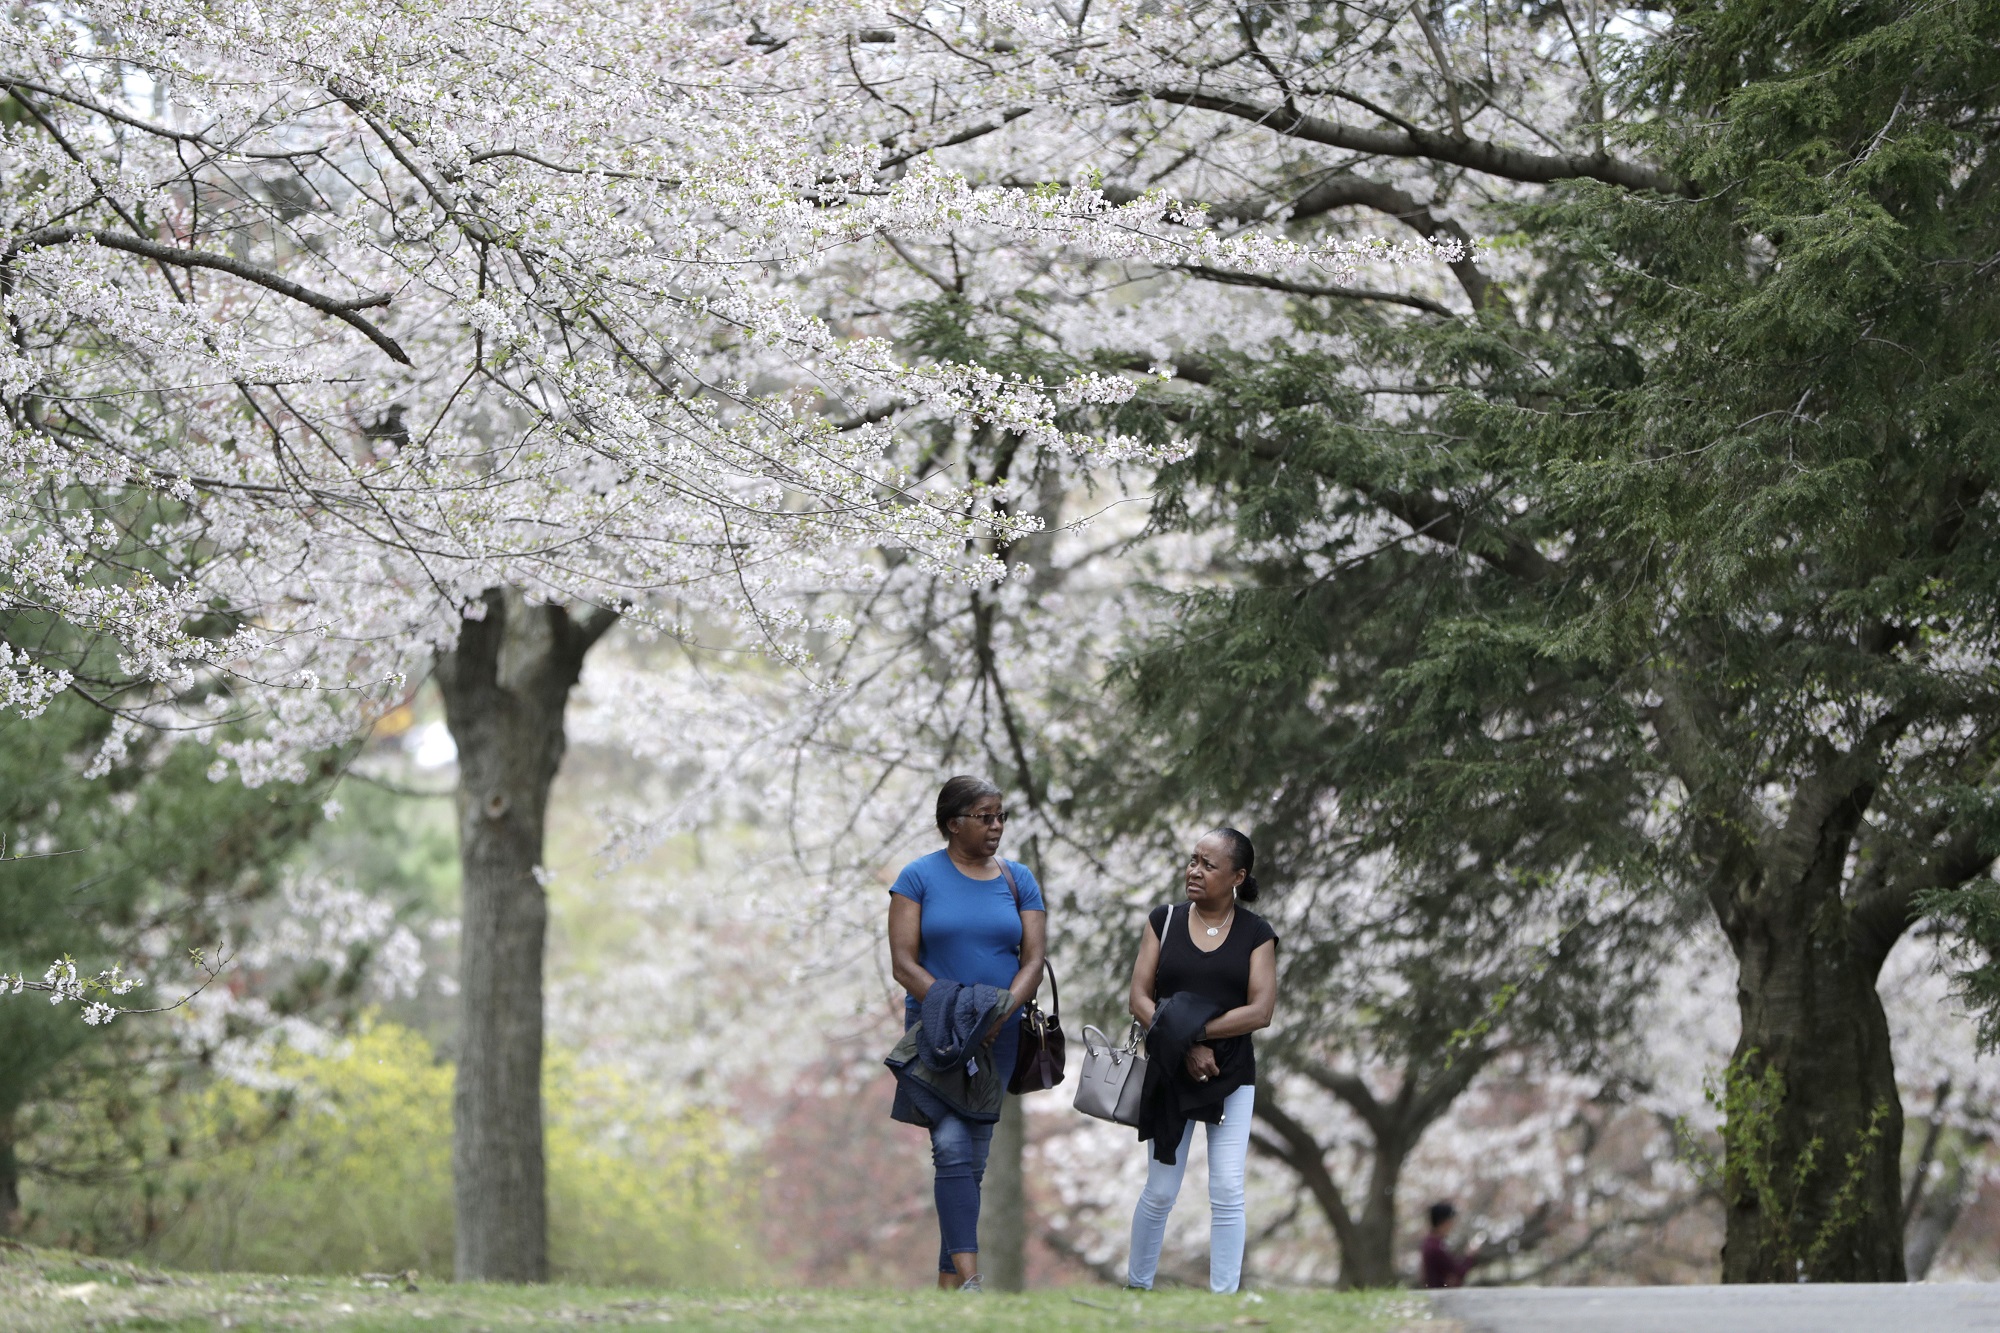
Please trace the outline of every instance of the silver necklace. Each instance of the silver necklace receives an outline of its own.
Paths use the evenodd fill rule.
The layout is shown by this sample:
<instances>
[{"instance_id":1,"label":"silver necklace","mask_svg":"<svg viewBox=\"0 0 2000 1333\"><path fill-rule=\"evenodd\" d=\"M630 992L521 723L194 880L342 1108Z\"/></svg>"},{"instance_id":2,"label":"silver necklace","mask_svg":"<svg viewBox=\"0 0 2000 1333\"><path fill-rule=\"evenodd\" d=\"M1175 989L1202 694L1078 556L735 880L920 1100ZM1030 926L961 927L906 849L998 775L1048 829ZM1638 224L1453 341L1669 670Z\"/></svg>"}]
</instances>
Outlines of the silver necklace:
<instances>
[{"instance_id":1,"label":"silver necklace","mask_svg":"<svg viewBox=\"0 0 2000 1333\"><path fill-rule=\"evenodd\" d=\"M1217 937L1223 928L1229 924L1229 920L1233 917L1233 905L1221 926L1206 926L1206 917L1202 915L1198 905L1192 909L1199 918L1204 922L1206 935L1210 937Z\"/></svg>"}]
</instances>

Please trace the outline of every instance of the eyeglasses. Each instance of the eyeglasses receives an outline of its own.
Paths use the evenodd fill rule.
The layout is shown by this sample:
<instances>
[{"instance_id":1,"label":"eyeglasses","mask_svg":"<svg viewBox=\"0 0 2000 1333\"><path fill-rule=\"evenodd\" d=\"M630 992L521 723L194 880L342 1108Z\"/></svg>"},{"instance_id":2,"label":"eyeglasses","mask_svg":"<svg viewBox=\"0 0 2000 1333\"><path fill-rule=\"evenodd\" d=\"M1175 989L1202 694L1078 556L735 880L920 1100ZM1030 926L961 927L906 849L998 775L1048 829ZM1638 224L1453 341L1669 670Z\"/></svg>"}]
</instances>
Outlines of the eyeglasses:
<instances>
[{"instance_id":1,"label":"eyeglasses","mask_svg":"<svg viewBox=\"0 0 2000 1333\"><path fill-rule=\"evenodd\" d=\"M1003 827L1009 818L1005 811L992 814L982 814L968 813L957 816L957 818L977 820L987 827Z\"/></svg>"}]
</instances>

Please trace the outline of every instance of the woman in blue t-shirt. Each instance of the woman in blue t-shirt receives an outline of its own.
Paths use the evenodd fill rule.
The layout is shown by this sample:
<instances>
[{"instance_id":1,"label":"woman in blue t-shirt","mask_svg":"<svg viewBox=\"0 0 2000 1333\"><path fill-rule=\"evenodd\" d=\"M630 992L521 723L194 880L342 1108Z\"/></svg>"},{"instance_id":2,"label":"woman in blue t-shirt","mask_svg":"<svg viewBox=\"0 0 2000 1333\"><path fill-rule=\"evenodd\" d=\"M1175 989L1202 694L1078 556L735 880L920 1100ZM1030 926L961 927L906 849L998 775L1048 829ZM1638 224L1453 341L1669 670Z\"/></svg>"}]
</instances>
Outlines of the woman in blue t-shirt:
<instances>
[{"instance_id":1,"label":"woman in blue t-shirt","mask_svg":"<svg viewBox=\"0 0 2000 1333\"><path fill-rule=\"evenodd\" d=\"M1019 1012L1040 986L1046 947L1046 910L1040 886L1024 864L1008 861L1012 885L997 855L1007 817L998 788L982 779L961 776L950 779L937 796L936 823L947 847L905 865L892 886L888 930L894 979L906 989L906 1022L914 1022L922 1000L936 980L1006 988L1013 1002L990 1042L992 1063L1004 1080L1013 1068L1019 1037ZM937 1208L941 1233L938 1285L941 1289L979 1291L977 1228L981 1185L994 1125L946 1113L931 1125Z\"/></svg>"}]
</instances>

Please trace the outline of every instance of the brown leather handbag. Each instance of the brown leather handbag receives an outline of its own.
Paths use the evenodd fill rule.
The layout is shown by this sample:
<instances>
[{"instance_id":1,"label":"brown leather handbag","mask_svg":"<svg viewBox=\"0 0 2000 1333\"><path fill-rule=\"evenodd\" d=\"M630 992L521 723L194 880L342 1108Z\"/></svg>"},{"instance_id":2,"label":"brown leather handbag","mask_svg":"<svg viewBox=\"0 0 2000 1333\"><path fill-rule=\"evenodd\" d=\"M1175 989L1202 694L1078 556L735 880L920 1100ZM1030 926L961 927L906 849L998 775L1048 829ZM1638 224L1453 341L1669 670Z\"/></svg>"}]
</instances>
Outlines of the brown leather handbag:
<instances>
[{"instance_id":1,"label":"brown leather handbag","mask_svg":"<svg viewBox=\"0 0 2000 1333\"><path fill-rule=\"evenodd\" d=\"M1008 1091L1017 1095L1054 1088L1065 1080L1066 1042L1060 1025L1059 990L1053 965L1045 960L1045 970L1051 990L1051 1009L1045 1015L1032 997L1023 1008L1016 1062L1007 1086ZM1004 859L996 858L1017 904L1017 913L1021 908L1020 890Z\"/></svg>"}]
</instances>

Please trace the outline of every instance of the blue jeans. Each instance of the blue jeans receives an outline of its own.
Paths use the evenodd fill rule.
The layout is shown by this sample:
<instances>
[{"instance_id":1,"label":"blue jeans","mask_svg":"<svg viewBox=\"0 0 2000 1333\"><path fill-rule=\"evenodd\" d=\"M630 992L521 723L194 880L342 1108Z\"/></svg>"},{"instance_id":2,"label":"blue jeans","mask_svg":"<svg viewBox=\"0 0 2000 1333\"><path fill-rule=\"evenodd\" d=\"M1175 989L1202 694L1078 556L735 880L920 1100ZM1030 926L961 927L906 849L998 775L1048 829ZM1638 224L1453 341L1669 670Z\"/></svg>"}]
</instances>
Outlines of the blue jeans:
<instances>
[{"instance_id":1,"label":"blue jeans","mask_svg":"<svg viewBox=\"0 0 2000 1333\"><path fill-rule=\"evenodd\" d=\"M1245 1170L1254 1101L1254 1085L1246 1085L1229 1094L1224 1102L1222 1122L1208 1126L1209 1188L1211 1211L1211 1292L1234 1293L1239 1287L1246 1239ZM1127 1284L1150 1291L1156 1274L1167 1223L1182 1184L1197 1122L1188 1122L1172 1166L1150 1159L1147 1181L1134 1214Z\"/></svg>"},{"instance_id":2,"label":"blue jeans","mask_svg":"<svg viewBox=\"0 0 2000 1333\"><path fill-rule=\"evenodd\" d=\"M977 1253L981 1188L994 1125L947 1114L930 1128L935 1174L934 1191L941 1236L939 1272L954 1273L953 1254ZM976 1057L983 1061L991 1058L1004 1083L1011 1075L1018 1045L1020 1027L1018 1017L1009 1020L1003 1027L991 1050Z\"/></svg>"}]
</instances>

